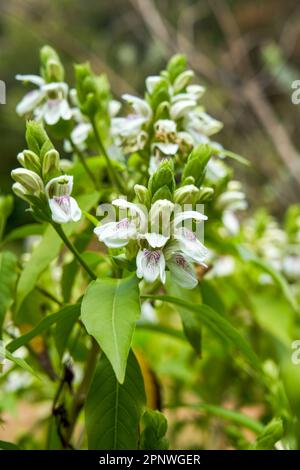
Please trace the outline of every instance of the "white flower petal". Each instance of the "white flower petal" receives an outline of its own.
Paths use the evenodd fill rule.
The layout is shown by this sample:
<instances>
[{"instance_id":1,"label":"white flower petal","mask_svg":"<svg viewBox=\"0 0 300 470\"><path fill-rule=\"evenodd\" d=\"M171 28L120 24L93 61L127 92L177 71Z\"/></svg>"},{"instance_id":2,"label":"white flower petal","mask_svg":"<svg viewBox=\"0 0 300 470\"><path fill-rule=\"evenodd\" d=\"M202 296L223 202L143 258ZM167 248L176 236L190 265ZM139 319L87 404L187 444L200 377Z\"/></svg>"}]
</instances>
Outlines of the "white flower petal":
<instances>
[{"instance_id":1,"label":"white flower petal","mask_svg":"<svg viewBox=\"0 0 300 470\"><path fill-rule=\"evenodd\" d=\"M121 104L119 101L115 100L111 100L108 104L108 110L110 117L113 117L117 115L120 110L122 105Z\"/></svg>"},{"instance_id":2,"label":"white flower petal","mask_svg":"<svg viewBox=\"0 0 300 470\"><path fill-rule=\"evenodd\" d=\"M161 248L166 244L169 239L169 237L163 235L158 233L147 233L140 235L140 238L145 238L149 244L152 248Z\"/></svg>"},{"instance_id":3,"label":"white flower petal","mask_svg":"<svg viewBox=\"0 0 300 470\"><path fill-rule=\"evenodd\" d=\"M120 208L121 209L129 209L130 215L133 216L138 215L139 218L141 223L145 223L146 219L146 215L142 209L140 208L138 204L135 204L128 201L125 199L119 198L112 201L113 205Z\"/></svg>"},{"instance_id":4,"label":"white flower petal","mask_svg":"<svg viewBox=\"0 0 300 470\"><path fill-rule=\"evenodd\" d=\"M71 221L71 217L70 208L69 210L65 210L55 197L54 199L49 199L49 206L52 214L52 218L54 222L61 224L67 223ZM71 207L70 202L69 205Z\"/></svg>"},{"instance_id":5,"label":"white flower petal","mask_svg":"<svg viewBox=\"0 0 300 470\"><path fill-rule=\"evenodd\" d=\"M175 228L182 222L185 220L189 220L194 219L192 220L200 221L207 220L207 216L199 212L195 211L187 211L183 212L180 212L174 216L174 224Z\"/></svg>"},{"instance_id":6,"label":"white flower petal","mask_svg":"<svg viewBox=\"0 0 300 470\"><path fill-rule=\"evenodd\" d=\"M60 103L60 115L63 120L70 120L72 117L72 111L67 100L66 99L62 99Z\"/></svg>"},{"instance_id":7,"label":"white flower petal","mask_svg":"<svg viewBox=\"0 0 300 470\"><path fill-rule=\"evenodd\" d=\"M71 138L75 145L80 145L85 142L92 128L91 124L87 123L81 123L77 125L76 125L72 132L71 133Z\"/></svg>"},{"instance_id":8,"label":"white flower petal","mask_svg":"<svg viewBox=\"0 0 300 470\"><path fill-rule=\"evenodd\" d=\"M94 232L97 236L99 240L103 242L107 246L111 248L118 248L123 247L128 244L129 240L136 236L136 227L134 223L130 221L126 218L118 222L110 222L103 225L94 229Z\"/></svg>"},{"instance_id":9,"label":"white flower petal","mask_svg":"<svg viewBox=\"0 0 300 470\"><path fill-rule=\"evenodd\" d=\"M159 149L164 155L168 155L172 156L176 154L178 150L178 144L168 143L154 143L153 146L154 147Z\"/></svg>"},{"instance_id":10,"label":"white flower petal","mask_svg":"<svg viewBox=\"0 0 300 470\"><path fill-rule=\"evenodd\" d=\"M71 211L70 216L72 221L76 222L80 220L82 215L81 209L80 209L76 200L72 197L70 197L70 201Z\"/></svg>"},{"instance_id":11,"label":"white flower petal","mask_svg":"<svg viewBox=\"0 0 300 470\"><path fill-rule=\"evenodd\" d=\"M61 116L60 110L61 100L57 99L53 99L49 100L45 103L43 113L45 122L49 125L54 125L60 120Z\"/></svg>"},{"instance_id":12,"label":"white flower petal","mask_svg":"<svg viewBox=\"0 0 300 470\"><path fill-rule=\"evenodd\" d=\"M20 81L27 82L37 85L39 87L45 84L45 82L43 78L37 75L30 74L26 74L22 75L23 74L17 74L15 78Z\"/></svg>"},{"instance_id":13,"label":"white flower petal","mask_svg":"<svg viewBox=\"0 0 300 470\"><path fill-rule=\"evenodd\" d=\"M62 195L68 195L68 196L72 193L73 185L73 176L67 175L61 175L50 180L47 184L45 188L45 191L48 198L52 198L53 194L57 196Z\"/></svg>"},{"instance_id":14,"label":"white flower petal","mask_svg":"<svg viewBox=\"0 0 300 470\"><path fill-rule=\"evenodd\" d=\"M155 131L161 133L165 134L174 133L176 132L176 122L173 121L168 119L160 119L156 121L154 127L155 127Z\"/></svg>"},{"instance_id":15,"label":"white flower petal","mask_svg":"<svg viewBox=\"0 0 300 470\"><path fill-rule=\"evenodd\" d=\"M184 288L189 289L193 289L198 283L198 279L197 279L195 271L193 267L182 254L177 252L172 255L167 261L167 265L172 275L172 279Z\"/></svg>"},{"instance_id":16,"label":"white flower petal","mask_svg":"<svg viewBox=\"0 0 300 470\"><path fill-rule=\"evenodd\" d=\"M186 228L182 228L175 231L175 238L181 252L189 259L201 264L203 263L208 253L208 251L204 245L200 242L192 231Z\"/></svg>"},{"instance_id":17,"label":"white flower petal","mask_svg":"<svg viewBox=\"0 0 300 470\"><path fill-rule=\"evenodd\" d=\"M158 83L162 81L162 77L158 76L148 76L146 80L146 86L147 90L151 95L155 87Z\"/></svg>"},{"instance_id":18,"label":"white flower petal","mask_svg":"<svg viewBox=\"0 0 300 470\"><path fill-rule=\"evenodd\" d=\"M190 110L194 109L197 104L194 100L187 99L180 101L176 102L171 106L170 110L170 114L172 119L175 120L179 119L188 113Z\"/></svg>"},{"instance_id":19,"label":"white flower petal","mask_svg":"<svg viewBox=\"0 0 300 470\"><path fill-rule=\"evenodd\" d=\"M143 117L147 120L151 119L152 115L152 110L149 104L144 100L138 97L132 95L126 94L121 97L127 102L127 103L131 105L137 114Z\"/></svg>"},{"instance_id":20,"label":"white flower petal","mask_svg":"<svg viewBox=\"0 0 300 470\"><path fill-rule=\"evenodd\" d=\"M30 112L33 111L36 106L42 101L44 97L44 93L39 90L33 90L25 95L18 105L17 104L16 110L17 114L21 116Z\"/></svg>"}]
</instances>

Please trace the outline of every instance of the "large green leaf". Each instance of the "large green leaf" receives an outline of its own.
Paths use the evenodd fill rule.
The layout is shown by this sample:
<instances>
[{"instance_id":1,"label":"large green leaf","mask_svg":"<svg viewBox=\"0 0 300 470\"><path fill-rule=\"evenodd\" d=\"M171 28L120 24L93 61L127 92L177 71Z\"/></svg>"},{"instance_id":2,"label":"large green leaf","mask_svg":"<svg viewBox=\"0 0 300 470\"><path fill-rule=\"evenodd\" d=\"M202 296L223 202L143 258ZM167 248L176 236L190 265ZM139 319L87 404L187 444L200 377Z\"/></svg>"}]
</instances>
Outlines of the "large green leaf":
<instances>
[{"instance_id":1,"label":"large green leaf","mask_svg":"<svg viewBox=\"0 0 300 470\"><path fill-rule=\"evenodd\" d=\"M42 272L48 267L52 260L58 256L62 242L52 226L49 226L46 230L41 241L34 249L30 259L26 264L21 274L18 282L16 295L17 299L16 304L16 310L18 311L26 297L33 289Z\"/></svg>"},{"instance_id":2,"label":"large green leaf","mask_svg":"<svg viewBox=\"0 0 300 470\"><path fill-rule=\"evenodd\" d=\"M80 311L80 304L74 304L63 308L57 312L48 316L41 320L39 324L27 333L11 341L6 347L7 351L13 352L22 346L26 344L36 336L39 335L50 328L54 324L58 322L64 322L73 321L76 316L79 317Z\"/></svg>"},{"instance_id":3,"label":"large green leaf","mask_svg":"<svg viewBox=\"0 0 300 470\"><path fill-rule=\"evenodd\" d=\"M14 297L14 290L17 278L17 258L13 253L9 252L2 252L0 255L0 339L1 337L1 331L4 319L6 312L11 305L13 301Z\"/></svg>"},{"instance_id":4,"label":"large green leaf","mask_svg":"<svg viewBox=\"0 0 300 470\"><path fill-rule=\"evenodd\" d=\"M140 314L140 306L138 282L136 276L131 276L124 279L117 279L97 280L91 283L86 292L82 301L81 316L83 322L89 334L94 337L109 360L115 372L117 378L120 383L124 381L127 358L131 346L132 338L137 320Z\"/></svg>"},{"instance_id":5,"label":"large green leaf","mask_svg":"<svg viewBox=\"0 0 300 470\"><path fill-rule=\"evenodd\" d=\"M117 380L110 363L106 357L102 355L99 361L85 404L85 418L89 449L99 450L103 449L112 450L128 450L137 449L139 437L139 423L146 400L142 375L137 361L132 351L129 354L124 383L120 384Z\"/></svg>"},{"instance_id":6,"label":"large green leaf","mask_svg":"<svg viewBox=\"0 0 300 470\"><path fill-rule=\"evenodd\" d=\"M249 344L233 326L223 317L206 304L195 305L178 298L169 296L154 296L149 295L141 297L160 300L174 304L196 313L198 314L203 324L219 337L235 346L248 360L255 368L261 371L261 366L257 356Z\"/></svg>"}]
</instances>

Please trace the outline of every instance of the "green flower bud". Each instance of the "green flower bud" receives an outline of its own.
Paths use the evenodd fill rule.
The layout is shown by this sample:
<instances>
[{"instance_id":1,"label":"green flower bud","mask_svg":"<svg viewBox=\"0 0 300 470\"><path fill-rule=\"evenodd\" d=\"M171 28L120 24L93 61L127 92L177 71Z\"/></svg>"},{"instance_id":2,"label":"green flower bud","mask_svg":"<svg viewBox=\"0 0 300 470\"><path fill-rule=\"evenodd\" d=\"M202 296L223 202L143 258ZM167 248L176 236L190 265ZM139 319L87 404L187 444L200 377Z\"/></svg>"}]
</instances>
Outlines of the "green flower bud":
<instances>
[{"instance_id":1,"label":"green flower bud","mask_svg":"<svg viewBox=\"0 0 300 470\"><path fill-rule=\"evenodd\" d=\"M200 191L196 186L192 185L186 185L184 186L179 188L175 191L174 195L174 199L175 203L182 204L188 203L193 204L198 199L200 192Z\"/></svg>"},{"instance_id":2,"label":"green flower bud","mask_svg":"<svg viewBox=\"0 0 300 470\"><path fill-rule=\"evenodd\" d=\"M183 90L188 84L193 77L194 76L194 72L191 70L186 70L176 77L176 78L173 85L174 92L177 93Z\"/></svg>"},{"instance_id":3,"label":"green flower bud","mask_svg":"<svg viewBox=\"0 0 300 470\"><path fill-rule=\"evenodd\" d=\"M39 157L33 152L29 150L24 150L23 152L18 154L17 158L19 162L23 167L33 171L39 174L40 172L41 167Z\"/></svg>"},{"instance_id":4,"label":"green flower bud","mask_svg":"<svg viewBox=\"0 0 300 470\"><path fill-rule=\"evenodd\" d=\"M30 195L27 191L23 185L17 182L12 185L12 189L16 196L28 202L28 200L26 196Z\"/></svg>"},{"instance_id":5,"label":"green flower bud","mask_svg":"<svg viewBox=\"0 0 300 470\"><path fill-rule=\"evenodd\" d=\"M42 172L44 180L49 180L54 177L59 175L60 173L60 159L59 154L55 149L51 149L44 155L43 159L42 168Z\"/></svg>"},{"instance_id":6,"label":"green flower bud","mask_svg":"<svg viewBox=\"0 0 300 470\"><path fill-rule=\"evenodd\" d=\"M184 55L178 54L172 57L168 63L167 68L167 69L171 83L174 83L175 79L182 73L185 71L186 67L186 58Z\"/></svg>"},{"instance_id":7,"label":"green flower bud","mask_svg":"<svg viewBox=\"0 0 300 470\"><path fill-rule=\"evenodd\" d=\"M200 188L200 194L199 192L198 202L206 202L212 199L212 198L214 194L214 189L210 187L202 187L204 188Z\"/></svg>"},{"instance_id":8,"label":"green flower bud","mask_svg":"<svg viewBox=\"0 0 300 470\"><path fill-rule=\"evenodd\" d=\"M147 207L151 206L150 205L150 196L149 191L146 187L142 185L136 184L134 187L134 189L135 193L138 198L140 203L145 205Z\"/></svg>"},{"instance_id":9,"label":"green flower bud","mask_svg":"<svg viewBox=\"0 0 300 470\"><path fill-rule=\"evenodd\" d=\"M43 190L44 188L42 179L34 172L30 170L23 168L14 169L11 173L12 178L18 183L20 183L29 193L34 194L40 194Z\"/></svg>"},{"instance_id":10,"label":"green flower bud","mask_svg":"<svg viewBox=\"0 0 300 470\"><path fill-rule=\"evenodd\" d=\"M64 80L64 70L59 57L55 50L49 46L45 46L41 49L40 53L41 69L41 73L44 79L48 82L54 82L52 81L60 82Z\"/></svg>"}]
</instances>

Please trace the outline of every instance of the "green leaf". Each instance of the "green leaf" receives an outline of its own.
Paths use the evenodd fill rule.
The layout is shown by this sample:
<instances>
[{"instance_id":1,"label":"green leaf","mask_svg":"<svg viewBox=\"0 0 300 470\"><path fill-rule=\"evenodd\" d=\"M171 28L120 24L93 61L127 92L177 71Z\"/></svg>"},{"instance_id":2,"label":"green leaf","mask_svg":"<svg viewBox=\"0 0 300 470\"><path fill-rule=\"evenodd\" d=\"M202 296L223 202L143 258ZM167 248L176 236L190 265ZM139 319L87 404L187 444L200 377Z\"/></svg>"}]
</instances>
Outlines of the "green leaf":
<instances>
[{"instance_id":1,"label":"green leaf","mask_svg":"<svg viewBox=\"0 0 300 470\"><path fill-rule=\"evenodd\" d=\"M20 450L18 446L16 444L1 440L0 441L0 449L3 450Z\"/></svg>"},{"instance_id":2,"label":"green leaf","mask_svg":"<svg viewBox=\"0 0 300 470\"><path fill-rule=\"evenodd\" d=\"M26 264L22 272L17 287L16 300L16 310L18 311L26 297L33 289L42 272L48 267L52 260L58 256L62 242L51 225L45 231L43 238L40 242L34 249L30 259Z\"/></svg>"},{"instance_id":3,"label":"green leaf","mask_svg":"<svg viewBox=\"0 0 300 470\"><path fill-rule=\"evenodd\" d=\"M264 429L258 437L254 444L250 445L249 448L251 450L273 450L276 443L282 438L283 434L283 424L281 418L274 418Z\"/></svg>"},{"instance_id":4,"label":"green leaf","mask_svg":"<svg viewBox=\"0 0 300 470\"><path fill-rule=\"evenodd\" d=\"M40 378L36 372L35 371L25 360L18 357L13 356L10 351L5 348L4 353L5 358L16 364L16 365L20 367L24 370L28 372L32 375L40 380Z\"/></svg>"},{"instance_id":5,"label":"green leaf","mask_svg":"<svg viewBox=\"0 0 300 470\"><path fill-rule=\"evenodd\" d=\"M11 341L6 347L7 351L14 352L22 346L26 344L36 336L39 335L47 330L54 324L58 322L66 322L71 319L73 320L76 316L79 317L80 311L80 304L73 305L67 306L57 312L48 316L41 320L39 324L27 333Z\"/></svg>"},{"instance_id":6,"label":"green leaf","mask_svg":"<svg viewBox=\"0 0 300 470\"><path fill-rule=\"evenodd\" d=\"M233 326L223 317L211 308L205 304L197 305L191 304L178 298L169 296L154 296L149 295L145 296L141 296L141 298L155 299L165 301L184 308L198 314L203 324L219 337L235 346L256 369L261 372L261 366L257 356L249 344Z\"/></svg>"},{"instance_id":7,"label":"green leaf","mask_svg":"<svg viewBox=\"0 0 300 470\"><path fill-rule=\"evenodd\" d=\"M109 360L115 372L117 378L120 383L124 381L127 359L131 344L136 322L140 314L140 309L139 290L137 278L134 276L123 279L117 279L97 280L91 283L86 292L82 301L81 318L89 334L94 337Z\"/></svg>"},{"instance_id":8,"label":"green leaf","mask_svg":"<svg viewBox=\"0 0 300 470\"><path fill-rule=\"evenodd\" d=\"M165 436L168 426L167 420L165 416L160 412L156 410L146 410L142 418L142 423L144 428L141 434L140 444L140 448L144 450L168 450L169 444Z\"/></svg>"},{"instance_id":9,"label":"green leaf","mask_svg":"<svg viewBox=\"0 0 300 470\"><path fill-rule=\"evenodd\" d=\"M125 379L122 385L117 381L113 370L107 358L103 354L100 359L85 403L85 419L88 442L88 448L96 450L106 449L109 450L132 450L137 449L139 437L139 423L143 408L146 400L142 375L137 361L132 351L129 354Z\"/></svg>"},{"instance_id":10,"label":"green leaf","mask_svg":"<svg viewBox=\"0 0 300 470\"><path fill-rule=\"evenodd\" d=\"M212 149L209 145L205 144L201 144L195 147L189 156L187 162L183 171L182 180L185 180L186 178L193 177L195 181L195 185L199 187L204 178L205 174L206 167L213 153Z\"/></svg>"},{"instance_id":11,"label":"green leaf","mask_svg":"<svg viewBox=\"0 0 300 470\"><path fill-rule=\"evenodd\" d=\"M14 290L17 279L17 260L16 256L12 253L8 251L0 253L0 339L1 337L1 332L4 319L6 312L13 302L14 296Z\"/></svg>"},{"instance_id":12,"label":"green leaf","mask_svg":"<svg viewBox=\"0 0 300 470\"><path fill-rule=\"evenodd\" d=\"M232 159L244 165L249 167L251 165L249 161L245 158L240 155L228 150L221 148L223 149L215 149L214 147L213 152L215 154L220 154Z\"/></svg>"},{"instance_id":13,"label":"green leaf","mask_svg":"<svg viewBox=\"0 0 300 470\"><path fill-rule=\"evenodd\" d=\"M40 224L28 224L17 228L13 230L4 238L3 243L6 243L14 241L20 239L35 235L42 235L45 230L45 226Z\"/></svg>"}]
</instances>

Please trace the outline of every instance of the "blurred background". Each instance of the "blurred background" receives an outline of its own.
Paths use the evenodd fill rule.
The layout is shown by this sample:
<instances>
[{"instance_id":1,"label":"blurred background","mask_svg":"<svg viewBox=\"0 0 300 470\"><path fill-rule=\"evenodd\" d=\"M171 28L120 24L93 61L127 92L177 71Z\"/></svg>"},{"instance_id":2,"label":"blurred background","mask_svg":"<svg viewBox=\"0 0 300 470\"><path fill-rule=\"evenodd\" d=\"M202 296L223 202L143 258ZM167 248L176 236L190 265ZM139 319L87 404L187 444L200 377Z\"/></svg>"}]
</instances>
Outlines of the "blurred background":
<instances>
[{"instance_id":1,"label":"blurred background","mask_svg":"<svg viewBox=\"0 0 300 470\"><path fill-rule=\"evenodd\" d=\"M27 90L13 78L18 73L38 73L39 48L46 43L57 49L67 69L67 80L73 84L72 62L90 61L95 71L107 73L116 97L126 92L143 94L145 76L159 72L173 52L185 53L200 82L208 88L204 101L209 113L226 124L218 139L226 147L247 157L252 163L252 169L236 166L236 177L242 179L251 207L266 205L275 216L281 216L289 204L299 201L300 165L299 151L300 147L300 107L291 102L292 82L300 77L300 3L296 0L235 0L231 1L215 0L112 0L108 1L90 0L0 0L0 40L1 60L0 79L5 81L7 86L7 104L0 106L1 165L0 180L0 192L9 192L11 184L9 172L15 165L17 152L23 148L25 123L15 115L15 105Z\"/></svg>"}]
</instances>

